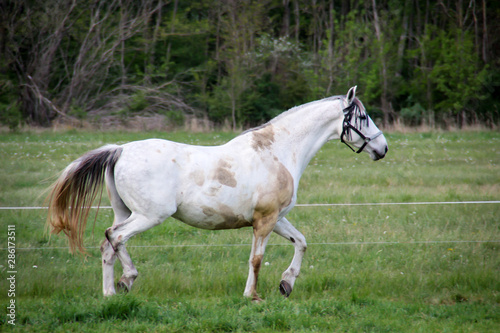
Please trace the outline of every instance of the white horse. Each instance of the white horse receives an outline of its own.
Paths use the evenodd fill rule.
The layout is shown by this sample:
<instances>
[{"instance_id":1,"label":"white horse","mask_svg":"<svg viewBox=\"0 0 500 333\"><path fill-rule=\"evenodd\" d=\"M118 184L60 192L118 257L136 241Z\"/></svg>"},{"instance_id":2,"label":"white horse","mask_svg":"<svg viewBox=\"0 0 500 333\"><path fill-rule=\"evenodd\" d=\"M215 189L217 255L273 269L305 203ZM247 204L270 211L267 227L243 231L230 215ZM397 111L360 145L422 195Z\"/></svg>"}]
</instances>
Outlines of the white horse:
<instances>
[{"instance_id":1,"label":"white horse","mask_svg":"<svg viewBox=\"0 0 500 333\"><path fill-rule=\"evenodd\" d=\"M115 294L113 265L117 257L121 262L123 274L117 285L119 289L129 291L138 273L124 245L128 239L161 223L170 216L194 227L213 230L253 227L253 236L248 275L244 296L259 300L256 288L259 271L268 239L272 231L294 243L295 251L291 264L282 275L280 291L286 298L291 294L307 246L305 238L285 217L296 203L299 180L309 162L320 148L329 140L339 139L358 148L357 153L364 151L374 160L383 159L388 149L386 139L366 113L363 105L355 96L356 87L352 87L346 96L334 96L295 107L259 127L246 131L224 145L210 147L189 145L158 139L131 142L123 145L108 145L89 152L70 164L55 183L49 198L48 222L53 233L64 232L68 237L71 248L84 252L83 236L90 208L104 180L114 213L114 224L106 230L102 246L103 292L105 296Z\"/></svg>"}]
</instances>

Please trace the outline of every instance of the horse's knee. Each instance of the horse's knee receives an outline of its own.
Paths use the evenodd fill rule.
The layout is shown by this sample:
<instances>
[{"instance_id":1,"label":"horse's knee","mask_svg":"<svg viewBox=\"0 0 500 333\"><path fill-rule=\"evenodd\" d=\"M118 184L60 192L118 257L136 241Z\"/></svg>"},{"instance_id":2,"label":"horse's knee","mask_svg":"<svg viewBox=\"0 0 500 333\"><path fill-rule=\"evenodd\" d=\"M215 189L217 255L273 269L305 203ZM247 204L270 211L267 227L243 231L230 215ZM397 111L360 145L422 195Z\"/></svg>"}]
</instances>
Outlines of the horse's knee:
<instances>
[{"instance_id":1,"label":"horse's knee","mask_svg":"<svg viewBox=\"0 0 500 333\"><path fill-rule=\"evenodd\" d=\"M301 250L304 254L306 252L307 248L307 244L304 238L302 245L301 243Z\"/></svg>"},{"instance_id":2,"label":"horse's knee","mask_svg":"<svg viewBox=\"0 0 500 333\"><path fill-rule=\"evenodd\" d=\"M105 232L105 236L112 248L113 248L114 252L118 252L118 247L125 242L123 242L123 237L121 234L115 235L116 228L112 227L109 228L107 228Z\"/></svg>"},{"instance_id":3,"label":"horse's knee","mask_svg":"<svg viewBox=\"0 0 500 333\"><path fill-rule=\"evenodd\" d=\"M111 234L112 232L112 227L108 228L107 228L105 232L105 237L108 243L109 243L111 247L113 247L114 252L116 252L116 247L113 245L112 240Z\"/></svg>"},{"instance_id":4,"label":"horse's knee","mask_svg":"<svg viewBox=\"0 0 500 333\"><path fill-rule=\"evenodd\" d=\"M296 247L298 247L302 252L306 252L307 248L307 244L306 240L304 236L303 236L295 238L293 241L292 241Z\"/></svg>"}]
</instances>

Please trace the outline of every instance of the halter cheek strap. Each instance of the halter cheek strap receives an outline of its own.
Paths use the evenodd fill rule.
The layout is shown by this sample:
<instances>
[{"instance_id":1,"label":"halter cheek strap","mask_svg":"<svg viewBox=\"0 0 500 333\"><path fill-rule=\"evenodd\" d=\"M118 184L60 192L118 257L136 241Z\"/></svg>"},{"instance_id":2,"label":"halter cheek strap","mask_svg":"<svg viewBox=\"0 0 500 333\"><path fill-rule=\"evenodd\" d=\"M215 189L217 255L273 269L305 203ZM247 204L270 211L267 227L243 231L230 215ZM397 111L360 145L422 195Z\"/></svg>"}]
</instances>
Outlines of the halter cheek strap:
<instances>
[{"instance_id":1,"label":"halter cheek strap","mask_svg":"<svg viewBox=\"0 0 500 333\"><path fill-rule=\"evenodd\" d=\"M377 133L370 137L367 137L362 133L354 126L349 122L351 121L346 121L346 119L344 119L343 125L343 129L340 138L342 143L346 144L352 151L357 153L360 154L369 142L375 139L382 134L383 134L382 131L377 132ZM363 145L357 150L357 151L348 144L344 139L344 137L349 130L354 130L364 141Z\"/></svg>"}]
</instances>

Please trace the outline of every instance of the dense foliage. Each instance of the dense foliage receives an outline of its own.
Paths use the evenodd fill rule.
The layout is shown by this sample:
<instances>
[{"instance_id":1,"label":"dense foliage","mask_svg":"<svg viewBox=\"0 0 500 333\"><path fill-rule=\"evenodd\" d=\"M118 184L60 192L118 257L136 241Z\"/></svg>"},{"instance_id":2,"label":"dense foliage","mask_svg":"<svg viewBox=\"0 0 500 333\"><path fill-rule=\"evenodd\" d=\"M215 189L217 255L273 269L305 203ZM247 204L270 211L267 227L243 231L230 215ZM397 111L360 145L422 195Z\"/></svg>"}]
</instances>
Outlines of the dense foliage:
<instances>
[{"instance_id":1,"label":"dense foliage","mask_svg":"<svg viewBox=\"0 0 500 333\"><path fill-rule=\"evenodd\" d=\"M484 0L429 1L406 0L307 0L220 1L134 0L61 1L5 0L0 5L0 121L14 128L23 122L48 126L57 118L84 118L111 115L122 117L138 114L162 114L173 123L181 123L187 114L208 119L215 124L230 123L233 127L256 125L295 105L334 94L345 94L350 85L358 85L360 95L372 115L387 124L402 122L407 125L431 124L460 125L475 123L498 125L500 114L500 64L499 49L500 2Z\"/></svg>"}]
</instances>

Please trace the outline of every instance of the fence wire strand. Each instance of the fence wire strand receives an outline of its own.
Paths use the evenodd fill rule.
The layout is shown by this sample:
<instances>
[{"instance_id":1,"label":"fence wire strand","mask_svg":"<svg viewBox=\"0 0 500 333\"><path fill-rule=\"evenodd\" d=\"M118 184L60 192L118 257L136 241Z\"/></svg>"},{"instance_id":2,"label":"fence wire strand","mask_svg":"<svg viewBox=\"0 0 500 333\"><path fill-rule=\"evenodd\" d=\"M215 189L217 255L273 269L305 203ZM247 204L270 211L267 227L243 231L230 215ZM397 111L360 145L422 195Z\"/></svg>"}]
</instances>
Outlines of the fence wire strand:
<instances>
[{"instance_id":1,"label":"fence wire strand","mask_svg":"<svg viewBox=\"0 0 500 333\"><path fill-rule=\"evenodd\" d=\"M438 205L471 204L500 204L500 201L491 200L493 201L458 201L454 202L450 201L438 202L398 202L376 203L326 203L304 204L296 204L295 207L317 207L340 206L381 206L404 205ZM49 207L37 206L27 206L25 207L15 206L13 207L0 207L0 210L45 210ZM97 209L112 209L112 206L93 206L90 208Z\"/></svg>"},{"instance_id":2,"label":"fence wire strand","mask_svg":"<svg viewBox=\"0 0 500 333\"><path fill-rule=\"evenodd\" d=\"M443 240L439 241L431 240L426 241L402 241L380 242L324 242L306 243L310 246L315 246L326 245L331 246L354 245L404 245L427 244L445 244L468 243L500 243L500 240ZM128 245L127 248L179 248L212 247L249 247L252 245L248 243L244 243L240 244L175 244L153 245ZM33 250L69 250L69 247L38 247L36 248L16 248L16 250L28 251ZM267 246L291 246L291 243L276 243L274 244L267 244ZM90 246L86 249L100 249L96 246ZM7 248L0 248L0 250L7 250Z\"/></svg>"},{"instance_id":3,"label":"fence wire strand","mask_svg":"<svg viewBox=\"0 0 500 333\"><path fill-rule=\"evenodd\" d=\"M432 244L471 243L500 243L500 240L426 240L422 241L399 241L377 242L324 242L308 243L308 246L319 246L364 245L387 245L410 244ZM382 206L405 205L443 205L466 204L499 204L500 201L459 201L453 202L447 201L445 202L415 202L385 203L329 203L307 204L296 204L295 207L318 207L341 206ZM153 245L129 245L128 248L171 248L194 247L250 247L251 244L175 244ZM27 248L16 248L16 250L28 251L37 250L68 250L70 247L39 247L33 248L29 247ZM47 207L35 207L0 207L0 210L41 210L49 208ZM275 244L268 244L268 246L287 246L291 243L277 243ZM91 206L95 209L111 209L111 206ZM90 249L97 249L100 247L94 246L86 248ZM0 250L8 250L8 248L0 248Z\"/></svg>"}]
</instances>

